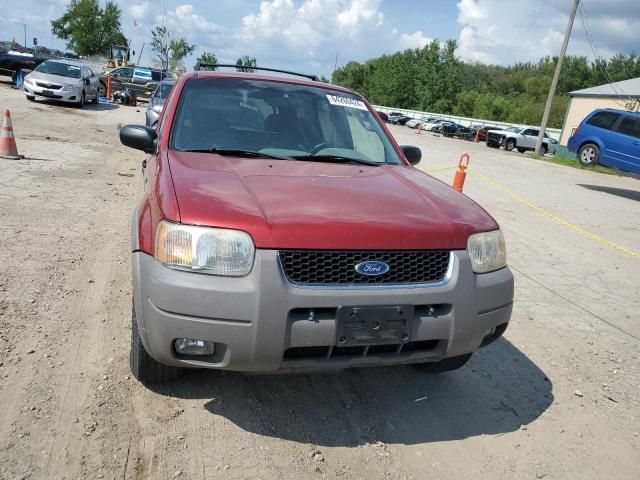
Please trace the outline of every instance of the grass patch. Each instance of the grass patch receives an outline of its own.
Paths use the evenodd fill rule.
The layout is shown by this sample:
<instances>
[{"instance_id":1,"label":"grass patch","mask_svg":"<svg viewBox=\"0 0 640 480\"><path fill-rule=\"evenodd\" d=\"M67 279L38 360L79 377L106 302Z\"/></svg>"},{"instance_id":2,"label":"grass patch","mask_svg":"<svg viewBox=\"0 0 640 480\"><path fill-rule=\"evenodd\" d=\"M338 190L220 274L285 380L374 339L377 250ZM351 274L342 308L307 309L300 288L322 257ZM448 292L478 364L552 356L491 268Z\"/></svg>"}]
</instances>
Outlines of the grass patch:
<instances>
[{"instance_id":1,"label":"grass patch","mask_svg":"<svg viewBox=\"0 0 640 480\"><path fill-rule=\"evenodd\" d=\"M560 156L542 156L535 154L530 156L530 158L569 167L584 170L616 176L620 176L620 174L617 170L598 165L591 167L583 167L575 158Z\"/></svg>"}]
</instances>

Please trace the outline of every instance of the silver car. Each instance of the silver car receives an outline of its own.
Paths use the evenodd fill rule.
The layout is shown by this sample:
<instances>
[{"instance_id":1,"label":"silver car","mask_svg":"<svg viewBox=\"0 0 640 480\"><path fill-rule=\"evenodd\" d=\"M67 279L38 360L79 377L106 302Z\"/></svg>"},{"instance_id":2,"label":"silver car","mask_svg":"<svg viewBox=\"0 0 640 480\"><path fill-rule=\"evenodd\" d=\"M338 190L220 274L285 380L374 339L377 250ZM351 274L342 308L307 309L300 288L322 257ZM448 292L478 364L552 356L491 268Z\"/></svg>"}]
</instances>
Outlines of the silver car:
<instances>
[{"instance_id":1,"label":"silver car","mask_svg":"<svg viewBox=\"0 0 640 480\"><path fill-rule=\"evenodd\" d=\"M146 114L146 126L155 127L163 108L165 102L175 82L175 78L166 78L160 82L151 96L148 103Z\"/></svg>"},{"instance_id":2,"label":"silver car","mask_svg":"<svg viewBox=\"0 0 640 480\"><path fill-rule=\"evenodd\" d=\"M49 98L64 102L70 102L81 108L88 101L98 103L98 79L90 68L77 61L60 59L44 61L25 77L23 84L23 89L27 99L32 102L37 97Z\"/></svg>"}]
</instances>

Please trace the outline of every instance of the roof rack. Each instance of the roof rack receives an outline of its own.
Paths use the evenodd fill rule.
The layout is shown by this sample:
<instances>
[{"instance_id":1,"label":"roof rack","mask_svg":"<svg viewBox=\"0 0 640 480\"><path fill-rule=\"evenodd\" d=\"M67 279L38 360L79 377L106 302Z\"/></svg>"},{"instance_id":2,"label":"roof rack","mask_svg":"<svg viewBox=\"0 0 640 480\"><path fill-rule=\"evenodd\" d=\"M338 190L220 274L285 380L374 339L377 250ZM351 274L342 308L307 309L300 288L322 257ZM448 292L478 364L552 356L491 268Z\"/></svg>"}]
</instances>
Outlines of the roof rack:
<instances>
[{"instance_id":1,"label":"roof rack","mask_svg":"<svg viewBox=\"0 0 640 480\"><path fill-rule=\"evenodd\" d=\"M316 75L299 73L285 70L269 68L252 66L246 66L231 64L215 64L209 63L197 62L194 68L195 71L200 71L203 67L207 68L242 68L247 69L281 73L302 77L309 79L313 81L318 81L318 77Z\"/></svg>"}]
</instances>

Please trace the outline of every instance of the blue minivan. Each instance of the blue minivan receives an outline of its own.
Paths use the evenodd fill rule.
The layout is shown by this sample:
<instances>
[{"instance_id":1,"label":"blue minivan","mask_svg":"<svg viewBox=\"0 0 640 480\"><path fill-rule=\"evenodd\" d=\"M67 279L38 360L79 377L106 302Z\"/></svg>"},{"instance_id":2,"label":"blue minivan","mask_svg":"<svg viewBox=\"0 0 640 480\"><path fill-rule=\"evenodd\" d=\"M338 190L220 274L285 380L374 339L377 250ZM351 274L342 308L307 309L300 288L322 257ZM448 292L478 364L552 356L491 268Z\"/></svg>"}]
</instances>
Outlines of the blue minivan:
<instances>
[{"instance_id":1,"label":"blue minivan","mask_svg":"<svg viewBox=\"0 0 640 480\"><path fill-rule=\"evenodd\" d=\"M629 172L640 174L640 113L611 109L600 109L592 112L584 119L568 140L568 150L577 154L578 161L584 166L591 166L599 164Z\"/></svg>"}]
</instances>

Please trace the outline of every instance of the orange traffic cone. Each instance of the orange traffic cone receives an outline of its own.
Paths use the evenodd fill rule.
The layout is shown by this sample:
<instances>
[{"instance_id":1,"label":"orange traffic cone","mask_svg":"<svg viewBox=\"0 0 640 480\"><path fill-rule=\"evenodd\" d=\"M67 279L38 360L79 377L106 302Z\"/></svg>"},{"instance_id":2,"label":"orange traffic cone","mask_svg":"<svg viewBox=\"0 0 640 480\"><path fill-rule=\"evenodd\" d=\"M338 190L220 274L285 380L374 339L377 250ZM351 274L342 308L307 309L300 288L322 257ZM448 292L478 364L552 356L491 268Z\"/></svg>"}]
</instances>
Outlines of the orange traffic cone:
<instances>
[{"instance_id":1,"label":"orange traffic cone","mask_svg":"<svg viewBox=\"0 0 640 480\"><path fill-rule=\"evenodd\" d=\"M9 110L5 110L2 131L0 138L0 158L19 159L21 158L18 153L17 147L13 131Z\"/></svg>"},{"instance_id":2,"label":"orange traffic cone","mask_svg":"<svg viewBox=\"0 0 640 480\"><path fill-rule=\"evenodd\" d=\"M469 165L470 157L468 153L463 153L459 161L458 167L455 173L453 184L453 188L462 193L464 184L466 177L466 171Z\"/></svg>"}]
</instances>

